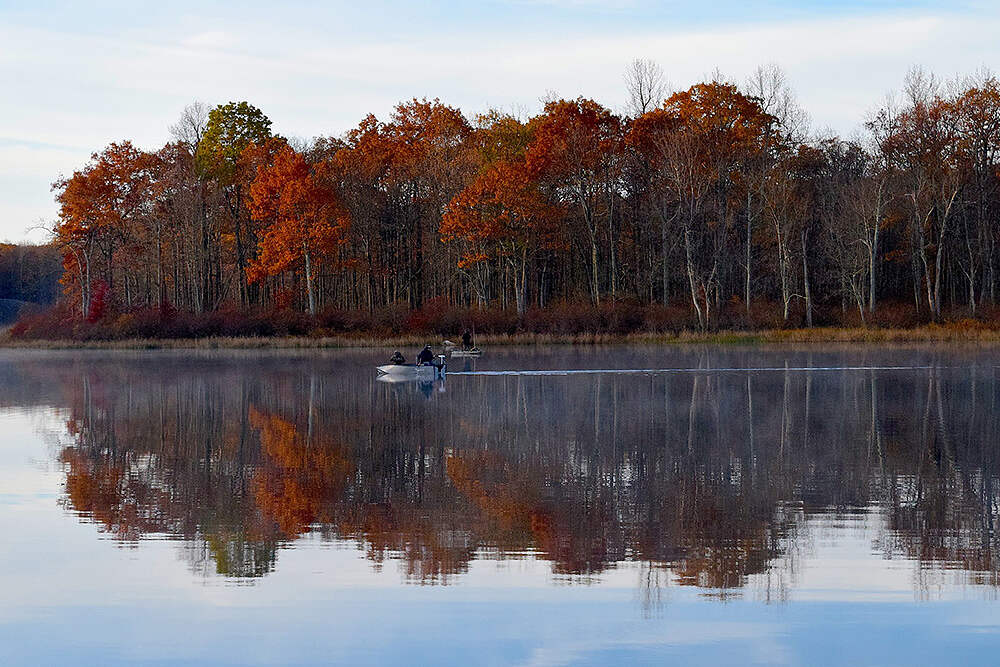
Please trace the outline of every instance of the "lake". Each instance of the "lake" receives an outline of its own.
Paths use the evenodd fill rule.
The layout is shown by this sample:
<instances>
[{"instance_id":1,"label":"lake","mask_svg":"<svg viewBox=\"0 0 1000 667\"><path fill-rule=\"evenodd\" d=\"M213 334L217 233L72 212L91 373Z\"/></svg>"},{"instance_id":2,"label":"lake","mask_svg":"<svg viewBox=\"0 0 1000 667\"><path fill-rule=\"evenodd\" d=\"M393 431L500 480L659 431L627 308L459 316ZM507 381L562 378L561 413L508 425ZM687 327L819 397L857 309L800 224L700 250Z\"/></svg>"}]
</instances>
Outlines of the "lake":
<instances>
[{"instance_id":1,"label":"lake","mask_svg":"<svg viewBox=\"0 0 1000 667\"><path fill-rule=\"evenodd\" d=\"M1000 348L845 346L795 347L552 347L492 349L480 360L454 360L444 381L387 384L374 376L388 351L0 351L0 664L350 664L478 665L727 664L995 664L1000 642L1000 418Z\"/></svg>"}]
</instances>

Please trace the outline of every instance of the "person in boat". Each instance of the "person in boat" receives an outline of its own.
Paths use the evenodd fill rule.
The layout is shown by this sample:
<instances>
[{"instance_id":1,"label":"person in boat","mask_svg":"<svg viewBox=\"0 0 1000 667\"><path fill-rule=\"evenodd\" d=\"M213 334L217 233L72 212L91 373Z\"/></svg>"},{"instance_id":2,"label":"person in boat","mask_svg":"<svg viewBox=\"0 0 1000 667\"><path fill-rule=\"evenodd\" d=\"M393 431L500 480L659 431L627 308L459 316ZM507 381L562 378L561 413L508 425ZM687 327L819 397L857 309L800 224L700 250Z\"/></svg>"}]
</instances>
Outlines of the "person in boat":
<instances>
[{"instance_id":1,"label":"person in boat","mask_svg":"<svg viewBox=\"0 0 1000 667\"><path fill-rule=\"evenodd\" d=\"M422 365L427 364L432 362L434 358L434 355L430 344L427 344L420 352L417 357L417 364Z\"/></svg>"},{"instance_id":2,"label":"person in boat","mask_svg":"<svg viewBox=\"0 0 1000 667\"><path fill-rule=\"evenodd\" d=\"M473 344L471 332L467 328L462 335L462 350L470 350L473 348Z\"/></svg>"},{"instance_id":3,"label":"person in boat","mask_svg":"<svg viewBox=\"0 0 1000 667\"><path fill-rule=\"evenodd\" d=\"M389 359L389 363L395 365L402 365L406 363L404 356L397 349Z\"/></svg>"}]
</instances>

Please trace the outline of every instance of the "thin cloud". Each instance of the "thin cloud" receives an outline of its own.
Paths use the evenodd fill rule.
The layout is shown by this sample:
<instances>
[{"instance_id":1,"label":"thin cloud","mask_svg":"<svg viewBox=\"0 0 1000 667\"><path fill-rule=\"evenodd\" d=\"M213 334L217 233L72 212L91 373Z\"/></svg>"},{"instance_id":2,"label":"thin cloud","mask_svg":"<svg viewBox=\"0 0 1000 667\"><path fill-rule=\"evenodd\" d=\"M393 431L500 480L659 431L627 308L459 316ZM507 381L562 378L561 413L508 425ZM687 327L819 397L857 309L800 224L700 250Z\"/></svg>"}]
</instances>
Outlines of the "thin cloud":
<instances>
[{"instance_id":1,"label":"thin cloud","mask_svg":"<svg viewBox=\"0 0 1000 667\"><path fill-rule=\"evenodd\" d=\"M114 38L88 31L0 24L0 85L15 103L0 107L0 123L7 141L17 141L19 150L50 151L49 157L31 157L33 185L19 178L16 190L0 181L0 236L18 237L37 218L55 215L48 184L61 173L69 173L108 142L128 138L151 150L168 140L168 128L186 104L197 98L214 103L247 98L273 119L276 130L290 137L341 134L370 112L385 117L397 101L413 97L437 97L472 114L493 106L538 110L540 97L549 89L566 96L586 95L616 109L624 102L623 68L638 54L656 60L676 87L687 87L715 67L739 81L760 63L775 62L784 68L816 125L850 135L888 90L898 87L908 66L922 62L946 78L997 61L1000 14L996 9L962 13L917 11L705 26L636 21L606 29L597 21L560 30L546 24L511 27L517 8L506 2L508 15L498 16L495 28L461 31L452 26L408 32L403 39L388 40L373 31L350 34L348 25L320 26L297 15L294 27L277 25L252 16L237 26L191 31L183 20L152 33L137 29ZM587 9L549 8L549 15L599 14L622 4L584 1ZM387 30L399 35L401 25L390 25Z\"/></svg>"}]
</instances>

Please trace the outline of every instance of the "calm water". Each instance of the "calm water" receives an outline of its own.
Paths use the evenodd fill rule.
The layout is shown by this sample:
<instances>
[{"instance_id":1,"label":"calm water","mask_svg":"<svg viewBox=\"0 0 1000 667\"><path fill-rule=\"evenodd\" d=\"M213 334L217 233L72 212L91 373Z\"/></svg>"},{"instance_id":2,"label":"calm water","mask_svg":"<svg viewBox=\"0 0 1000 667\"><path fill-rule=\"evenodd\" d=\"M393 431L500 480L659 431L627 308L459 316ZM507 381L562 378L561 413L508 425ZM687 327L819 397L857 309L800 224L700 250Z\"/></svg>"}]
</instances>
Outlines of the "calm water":
<instances>
[{"instance_id":1,"label":"calm water","mask_svg":"<svg viewBox=\"0 0 1000 667\"><path fill-rule=\"evenodd\" d=\"M848 346L804 349L644 348L492 350L481 360L452 364L446 381L428 384L376 382L373 367L387 352L79 353L0 351L0 664L253 663L562 665L577 664L995 664L1000 642L1000 417L1000 349L873 348Z\"/></svg>"}]
</instances>

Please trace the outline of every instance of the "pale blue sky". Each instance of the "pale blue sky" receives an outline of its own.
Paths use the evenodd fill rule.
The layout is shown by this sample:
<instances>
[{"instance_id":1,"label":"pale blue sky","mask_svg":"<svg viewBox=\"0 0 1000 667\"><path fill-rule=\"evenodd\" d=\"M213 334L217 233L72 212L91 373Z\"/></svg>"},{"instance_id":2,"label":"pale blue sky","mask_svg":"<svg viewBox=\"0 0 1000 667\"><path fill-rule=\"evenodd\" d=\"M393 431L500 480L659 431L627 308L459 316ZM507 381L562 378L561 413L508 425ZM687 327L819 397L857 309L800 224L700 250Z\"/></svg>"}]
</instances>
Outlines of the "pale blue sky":
<instances>
[{"instance_id":1,"label":"pale blue sky","mask_svg":"<svg viewBox=\"0 0 1000 667\"><path fill-rule=\"evenodd\" d=\"M991 2L790 2L672 2L577 0L462 2L214 2L0 2L0 240L43 239L43 234L24 230L56 215L49 183L83 164L89 154L114 140L130 138L143 148L157 148L168 139L168 126L192 100L216 103L244 98L262 108L282 135L307 137L343 133L371 111L383 117L397 101L415 96L437 97L472 114L494 105L533 113L546 94L586 95L618 109L625 103L622 73L629 60L640 56L658 61L675 87L686 87L716 68L739 81L762 62L782 65L816 125L851 134L869 110L899 84L909 65L924 64L945 77L996 64L1000 50L1000 9Z\"/></svg>"}]
</instances>

